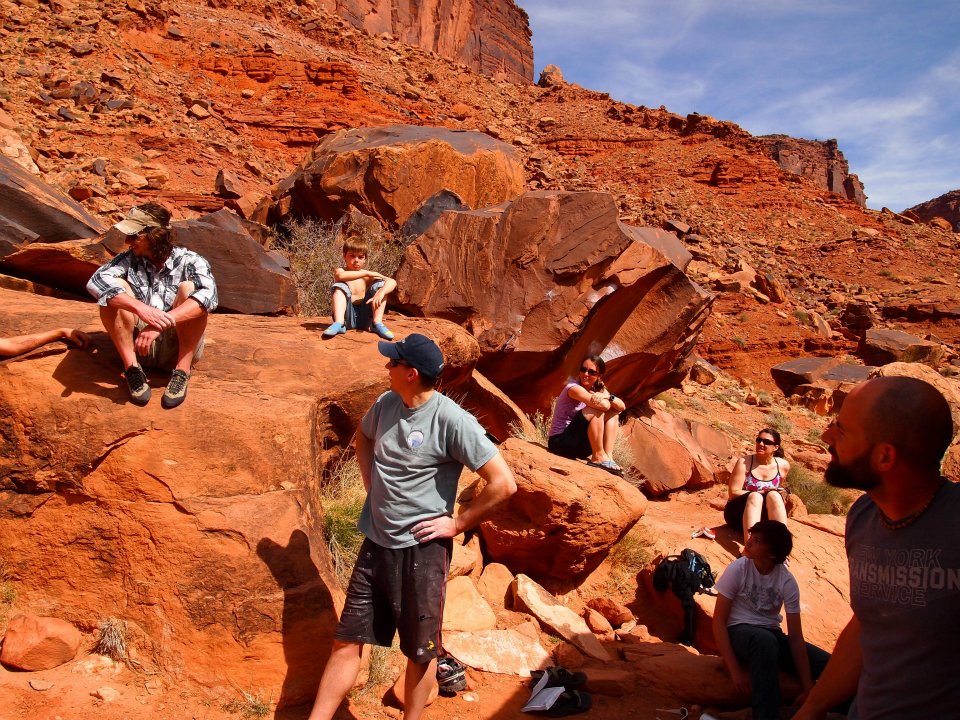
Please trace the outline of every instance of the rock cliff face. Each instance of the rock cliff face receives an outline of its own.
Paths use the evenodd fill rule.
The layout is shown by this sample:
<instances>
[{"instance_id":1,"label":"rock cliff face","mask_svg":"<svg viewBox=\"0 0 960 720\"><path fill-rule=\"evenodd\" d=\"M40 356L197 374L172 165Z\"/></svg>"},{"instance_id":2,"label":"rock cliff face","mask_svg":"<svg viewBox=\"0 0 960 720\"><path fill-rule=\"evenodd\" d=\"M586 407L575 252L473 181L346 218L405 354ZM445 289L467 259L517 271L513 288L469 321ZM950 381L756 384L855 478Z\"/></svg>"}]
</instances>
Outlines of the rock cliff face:
<instances>
[{"instance_id":1,"label":"rock cliff face","mask_svg":"<svg viewBox=\"0 0 960 720\"><path fill-rule=\"evenodd\" d=\"M509 0L413 0L409 2L398 0L321 0L320 7L345 19L353 25L373 35L387 32L401 41L466 65L473 70L500 79L533 82L533 51L527 13Z\"/></svg>"},{"instance_id":2,"label":"rock cliff face","mask_svg":"<svg viewBox=\"0 0 960 720\"><path fill-rule=\"evenodd\" d=\"M863 186L856 174L850 174L848 164L835 139L823 141L798 139L783 135L771 135L758 138L770 156L779 163L783 170L808 178L817 185L849 199L864 207L866 202Z\"/></svg>"},{"instance_id":3,"label":"rock cliff face","mask_svg":"<svg viewBox=\"0 0 960 720\"><path fill-rule=\"evenodd\" d=\"M935 218L942 218L951 224L954 232L960 232L960 189L957 189L908 209L928 223Z\"/></svg>"}]
</instances>

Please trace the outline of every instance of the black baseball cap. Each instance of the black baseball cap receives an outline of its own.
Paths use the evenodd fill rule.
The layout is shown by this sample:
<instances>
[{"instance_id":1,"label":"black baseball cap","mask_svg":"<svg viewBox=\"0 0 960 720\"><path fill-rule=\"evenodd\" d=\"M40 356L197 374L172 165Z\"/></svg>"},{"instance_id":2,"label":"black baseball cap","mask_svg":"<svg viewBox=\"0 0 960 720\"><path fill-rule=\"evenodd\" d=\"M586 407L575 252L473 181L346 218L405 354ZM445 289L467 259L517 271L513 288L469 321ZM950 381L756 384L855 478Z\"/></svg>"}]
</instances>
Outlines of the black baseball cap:
<instances>
[{"instance_id":1,"label":"black baseball cap","mask_svg":"<svg viewBox=\"0 0 960 720\"><path fill-rule=\"evenodd\" d=\"M380 353L390 359L402 361L418 370L421 375L432 378L438 378L444 369L444 358L442 352L435 342L426 336L418 333L414 333L397 342L383 341L378 341L378 348Z\"/></svg>"}]
</instances>

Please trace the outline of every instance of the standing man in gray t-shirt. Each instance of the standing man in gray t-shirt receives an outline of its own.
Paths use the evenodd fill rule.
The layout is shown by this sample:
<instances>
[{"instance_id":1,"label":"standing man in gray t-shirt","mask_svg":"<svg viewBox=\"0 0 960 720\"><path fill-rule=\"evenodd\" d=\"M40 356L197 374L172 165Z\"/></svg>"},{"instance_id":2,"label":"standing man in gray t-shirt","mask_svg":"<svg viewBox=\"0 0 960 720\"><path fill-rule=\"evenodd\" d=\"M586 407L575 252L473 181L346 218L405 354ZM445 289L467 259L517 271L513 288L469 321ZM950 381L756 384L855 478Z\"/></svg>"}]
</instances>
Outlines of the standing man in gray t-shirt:
<instances>
[{"instance_id":1,"label":"standing man in gray t-shirt","mask_svg":"<svg viewBox=\"0 0 960 720\"><path fill-rule=\"evenodd\" d=\"M850 574L850 593L853 616L839 638L831 660L794 720L822 718L826 710L856 695L848 717L863 720L903 720L956 717L960 714L960 684L957 680L957 648L960 644L960 544L955 533L960 519L960 487L940 475L940 462L954 435L950 408L941 393L925 382L907 377L880 377L857 387L846 399L839 414L823 435L833 457L824 477L832 485L866 490L847 514L846 545Z\"/></svg>"},{"instance_id":2,"label":"standing man in gray t-shirt","mask_svg":"<svg viewBox=\"0 0 960 720\"><path fill-rule=\"evenodd\" d=\"M330 720L358 676L363 644L391 645L394 635L399 632L401 650L407 658L404 693L405 720L416 720L421 716L436 674L436 658L440 652L443 601L453 537L479 523L517 489L511 470L474 417L434 389L445 364L440 348L425 335L413 334L396 343L380 341L377 347L386 358L391 390L380 396L363 419L354 444L367 495L358 526L366 537L357 559L329 661L326 666L309 720ZM485 482L484 489L461 514L453 516L458 480L464 465L477 472Z\"/></svg>"}]
</instances>

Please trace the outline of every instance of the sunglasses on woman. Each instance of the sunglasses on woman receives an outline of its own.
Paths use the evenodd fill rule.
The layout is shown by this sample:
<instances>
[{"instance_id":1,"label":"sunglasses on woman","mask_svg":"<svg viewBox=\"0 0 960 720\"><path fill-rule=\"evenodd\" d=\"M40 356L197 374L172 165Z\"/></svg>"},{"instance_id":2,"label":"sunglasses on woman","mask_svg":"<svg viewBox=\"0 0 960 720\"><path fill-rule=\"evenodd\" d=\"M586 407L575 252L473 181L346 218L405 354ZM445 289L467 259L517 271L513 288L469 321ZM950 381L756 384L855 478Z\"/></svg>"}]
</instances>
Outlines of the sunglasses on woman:
<instances>
[{"instance_id":1,"label":"sunglasses on woman","mask_svg":"<svg viewBox=\"0 0 960 720\"><path fill-rule=\"evenodd\" d=\"M581 373L592 377L600 375L598 370L584 367L581 367L580 370Z\"/></svg>"},{"instance_id":2,"label":"sunglasses on woman","mask_svg":"<svg viewBox=\"0 0 960 720\"><path fill-rule=\"evenodd\" d=\"M757 437L755 443L770 447L777 445L776 441L770 439Z\"/></svg>"}]
</instances>

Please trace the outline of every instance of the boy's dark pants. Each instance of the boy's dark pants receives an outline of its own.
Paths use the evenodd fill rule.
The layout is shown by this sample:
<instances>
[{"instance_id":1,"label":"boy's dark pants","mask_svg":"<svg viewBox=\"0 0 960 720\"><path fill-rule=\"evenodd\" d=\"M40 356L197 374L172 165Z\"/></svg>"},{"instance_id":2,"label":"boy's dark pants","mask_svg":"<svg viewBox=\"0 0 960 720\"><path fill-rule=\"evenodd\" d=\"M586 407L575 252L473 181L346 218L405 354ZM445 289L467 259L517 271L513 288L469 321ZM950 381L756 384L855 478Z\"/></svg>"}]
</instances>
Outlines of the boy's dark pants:
<instances>
[{"instance_id":1,"label":"boy's dark pants","mask_svg":"<svg viewBox=\"0 0 960 720\"><path fill-rule=\"evenodd\" d=\"M750 674L753 716L754 720L777 720L779 716L780 698L779 669L796 675L796 670L787 635L779 628L762 627L746 624L739 624L728 627L731 645L737 657L748 665ZM816 646L806 643L813 681L820 676L830 658L830 654Z\"/></svg>"}]
</instances>

